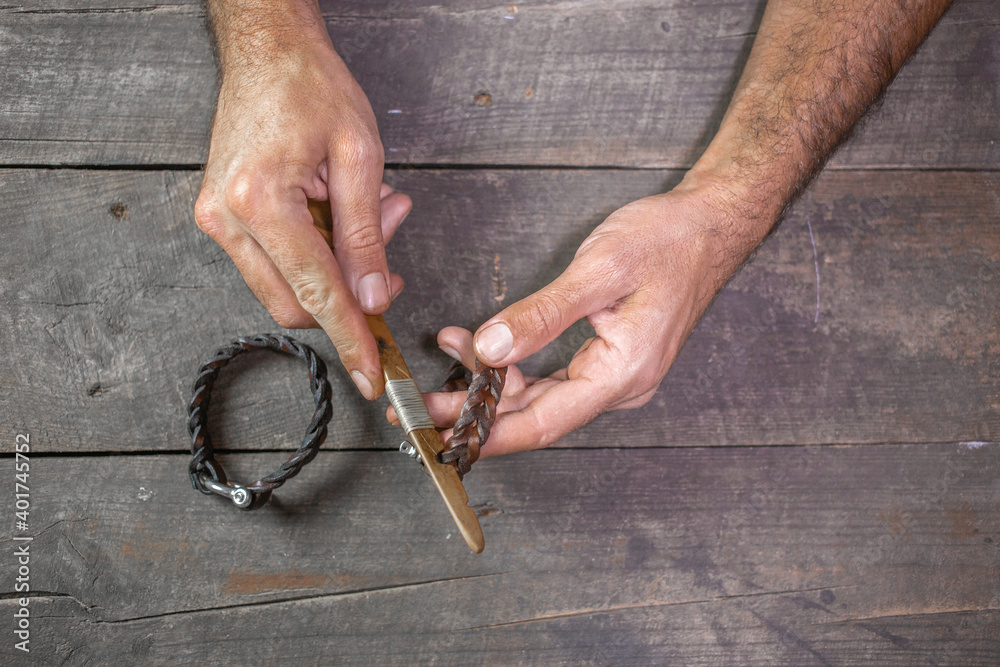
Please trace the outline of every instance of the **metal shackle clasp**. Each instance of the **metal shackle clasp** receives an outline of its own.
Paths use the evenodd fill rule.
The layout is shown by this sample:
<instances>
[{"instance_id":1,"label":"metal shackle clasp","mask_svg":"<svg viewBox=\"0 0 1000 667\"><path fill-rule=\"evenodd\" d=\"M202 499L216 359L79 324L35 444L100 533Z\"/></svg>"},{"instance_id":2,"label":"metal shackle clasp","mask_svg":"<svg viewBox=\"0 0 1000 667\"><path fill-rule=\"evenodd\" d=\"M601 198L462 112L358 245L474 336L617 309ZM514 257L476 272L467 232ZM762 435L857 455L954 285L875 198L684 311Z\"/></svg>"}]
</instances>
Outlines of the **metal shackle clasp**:
<instances>
[{"instance_id":1,"label":"metal shackle clasp","mask_svg":"<svg viewBox=\"0 0 1000 667\"><path fill-rule=\"evenodd\" d=\"M199 480L202 486L217 495L229 498L235 505L241 509L249 509L254 501L254 493L244 486L237 483L221 483L204 475L199 475Z\"/></svg>"}]
</instances>

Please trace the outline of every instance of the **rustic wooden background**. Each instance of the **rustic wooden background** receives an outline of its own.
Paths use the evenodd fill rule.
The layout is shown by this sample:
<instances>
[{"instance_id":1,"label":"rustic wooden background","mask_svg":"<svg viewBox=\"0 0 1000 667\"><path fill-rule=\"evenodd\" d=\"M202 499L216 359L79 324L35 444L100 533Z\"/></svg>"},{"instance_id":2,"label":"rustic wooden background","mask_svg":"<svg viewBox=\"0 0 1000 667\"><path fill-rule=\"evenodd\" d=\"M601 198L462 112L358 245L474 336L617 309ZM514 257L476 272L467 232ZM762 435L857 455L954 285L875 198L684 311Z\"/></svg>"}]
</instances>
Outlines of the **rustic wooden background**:
<instances>
[{"instance_id":1,"label":"rustic wooden background","mask_svg":"<svg viewBox=\"0 0 1000 667\"><path fill-rule=\"evenodd\" d=\"M321 332L295 332L330 360L337 408L324 451L263 510L247 514L189 488L184 406L198 361L235 335L278 329L221 250L195 227L192 213L214 104L215 71L198 1L33 2L0 7L0 222L4 247L0 285L0 435L3 445L0 661L28 664L360 664L995 665L1000 663L1000 118L1000 16L992 0L959 0L890 89L883 106L792 209L780 229L713 305L649 406L605 416L547 450L481 462L466 483L488 539L484 555L469 554L426 479L396 448L400 432L383 422L383 408L358 399ZM390 262L408 286L386 317L421 385L432 388L448 366L432 337L445 324L473 325L557 275L588 231L619 205L675 184L711 138L752 41L763 1L552 0L535 2L343 0L324 4L329 31L371 99L385 143L389 181L414 197L414 211L390 247ZM214 425L233 476L246 478L274 467L297 444L311 411L303 368L293 361L263 354L225 375ZM14 651L14 535L31 535L31 655ZM13 449L17 433L31 438L29 529L15 531ZM527 366L543 372L565 362L587 332L578 326Z\"/></svg>"}]
</instances>

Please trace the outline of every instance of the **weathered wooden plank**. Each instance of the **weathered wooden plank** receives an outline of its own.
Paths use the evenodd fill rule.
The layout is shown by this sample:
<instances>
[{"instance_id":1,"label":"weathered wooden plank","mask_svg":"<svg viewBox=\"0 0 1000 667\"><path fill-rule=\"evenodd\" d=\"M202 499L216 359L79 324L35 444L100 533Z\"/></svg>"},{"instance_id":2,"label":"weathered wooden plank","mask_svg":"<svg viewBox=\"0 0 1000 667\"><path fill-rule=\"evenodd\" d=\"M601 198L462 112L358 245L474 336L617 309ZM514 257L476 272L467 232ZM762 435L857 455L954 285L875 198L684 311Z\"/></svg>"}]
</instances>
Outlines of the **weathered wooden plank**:
<instances>
[{"instance_id":1,"label":"weathered wooden plank","mask_svg":"<svg viewBox=\"0 0 1000 667\"><path fill-rule=\"evenodd\" d=\"M390 163L570 165L689 166L703 149L718 124L753 37L762 4L756 0L727 0L715 2L628 0L520 4L514 13L507 4L462 0L443 2L360 1L325 3L330 33L372 101ZM198 164L204 162L214 99L215 71L198 1L139 3L117 0L111 8L66 10L56 3L38 1L0 9L0 59L13 65L0 71L0 164ZM1000 129L995 120L1000 85L1000 26L991 0L958 0L922 50L893 85L877 118L832 164L841 167L997 167L1000 163ZM473 101L481 92L490 94L488 107Z\"/></svg>"},{"instance_id":2,"label":"weathered wooden plank","mask_svg":"<svg viewBox=\"0 0 1000 667\"><path fill-rule=\"evenodd\" d=\"M0 73L0 162L11 164L197 163L207 151L209 125L214 109L215 76L211 50L198 3L116 3L109 8L65 8L65 3L37 3L0 8L0 57L6 65Z\"/></svg>"},{"instance_id":3,"label":"weathered wooden plank","mask_svg":"<svg viewBox=\"0 0 1000 667\"><path fill-rule=\"evenodd\" d=\"M641 410L606 415L560 444L572 446L624 446L971 441L996 439L1000 433L999 312L995 301L1000 285L1000 203L996 175L958 172L827 172L709 311L651 403ZM0 420L12 428L30 428L65 451L179 450L186 443L184 408L195 369L202 359L236 335L278 330L222 251L193 225L191 209L200 177L195 173L0 170L0 212L6 249L0 280L0 337L6 344L0 359ZM499 309L543 285L561 272L588 231L619 204L659 191L678 178L677 172L535 171L414 171L394 172L391 179L414 197L415 210L390 247L390 261L408 285L386 317L419 384L433 389L450 361L434 346L433 335L446 324L474 327ZM227 448L295 448L312 411L304 369L292 360L261 354L224 373L214 427ZM330 342L317 330L294 334L313 344L330 363L336 409L327 448L393 447L402 433L384 422L380 406L365 404L340 368ZM546 373L565 363L588 333L580 326L524 366Z\"/></svg>"},{"instance_id":4,"label":"weathered wooden plank","mask_svg":"<svg viewBox=\"0 0 1000 667\"><path fill-rule=\"evenodd\" d=\"M199 495L187 485L184 456L39 457L60 444L32 435L31 491L31 561L33 656L47 663L70 657L70 664L184 663L208 656L222 664L301 659L312 662L381 664L438 660L463 663L756 665L995 664L1000 657L1000 519L996 486L1000 465L1000 444L545 451L484 461L467 480L470 496L479 508L487 538L486 552L475 557L462 545L427 478L406 457L390 452L326 452L276 494L278 502L254 513L241 513L221 499ZM245 474L274 465L275 453L230 456L232 468ZM0 539L10 553L10 521Z\"/></svg>"}]
</instances>

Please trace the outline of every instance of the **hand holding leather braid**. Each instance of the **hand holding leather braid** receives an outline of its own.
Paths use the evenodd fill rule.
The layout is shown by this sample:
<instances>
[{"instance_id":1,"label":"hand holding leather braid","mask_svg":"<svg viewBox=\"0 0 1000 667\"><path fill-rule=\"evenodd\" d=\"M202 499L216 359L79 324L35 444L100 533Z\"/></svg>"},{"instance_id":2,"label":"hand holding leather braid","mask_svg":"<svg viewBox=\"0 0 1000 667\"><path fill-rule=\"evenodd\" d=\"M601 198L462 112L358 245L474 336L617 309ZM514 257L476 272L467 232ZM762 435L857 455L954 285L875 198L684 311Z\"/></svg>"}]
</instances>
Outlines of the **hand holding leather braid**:
<instances>
[{"instance_id":1,"label":"hand holding leather braid","mask_svg":"<svg viewBox=\"0 0 1000 667\"><path fill-rule=\"evenodd\" d=\"M453 365L442 387L442 391L453 391L461 388L464 383L468 386L468 394L455 425L453 434L445 444L445 448L438 457L442 463L453 463L458 471L460 478L469 472L473 463L478 460L481 447L487 442L493 424L496 418L496 410L506 378L506 368L495 368L487 366L477 361L475 372L470 373L459 361Z\"/></svg>"}]
</instances>

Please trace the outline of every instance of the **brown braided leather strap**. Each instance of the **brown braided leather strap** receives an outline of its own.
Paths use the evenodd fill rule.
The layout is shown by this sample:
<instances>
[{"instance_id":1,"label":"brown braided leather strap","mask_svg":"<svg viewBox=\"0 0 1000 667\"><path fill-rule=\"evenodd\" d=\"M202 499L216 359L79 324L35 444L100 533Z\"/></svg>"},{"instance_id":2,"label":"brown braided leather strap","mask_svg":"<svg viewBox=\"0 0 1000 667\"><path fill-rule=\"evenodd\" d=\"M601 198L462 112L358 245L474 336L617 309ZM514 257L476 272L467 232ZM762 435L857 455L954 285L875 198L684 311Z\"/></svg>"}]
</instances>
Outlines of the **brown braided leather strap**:
<instances>
[{"instance_id":1,"label":"brown braided leather strap","mask_svg":"<svg viewBox=\"0 0 1000 667\"><path fill-rule=\"evenodd\" d=\"M471 470L471 465L478 460L481 448L487 441L493 424L496 418L496 406L500 399L506 376L507 368L495 368L487 366L477 361L476 370L470 374L458 361L453 366L442 388L446 392L460 389L462 385L467 383L468 389L467 397L455 426L453 434L445 444L445 448L438 457L442 463L453 463L461 478Z\"/></svg>"},{"instance_id":2,"label":"brown braided leather strap","mask_svg":"<svg viewBox=\"0 0 1000 667\"><path fill-rule=\"evenodd\" d=\"M189 476L194 488L206 494L227 495L240 509L251 510L263 506L269 499L272 491L294 476L315 457L327 435L327 426L332 416L331 393L325 363L311 347L288 336L273 334L258 334L238 338L220 349L199 368L188 409L188 429L192 439L191 444L192 458L189 464ZM253 351L266 349L300 358L305 362L309 371L310 386L316 405L316 410L300 446L276 471L250 484L244 485L228 480L224 469L216 459L212 439L207 429L211 392L221 369L237 356Z\"/></svg>"}]
</instances>

